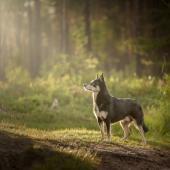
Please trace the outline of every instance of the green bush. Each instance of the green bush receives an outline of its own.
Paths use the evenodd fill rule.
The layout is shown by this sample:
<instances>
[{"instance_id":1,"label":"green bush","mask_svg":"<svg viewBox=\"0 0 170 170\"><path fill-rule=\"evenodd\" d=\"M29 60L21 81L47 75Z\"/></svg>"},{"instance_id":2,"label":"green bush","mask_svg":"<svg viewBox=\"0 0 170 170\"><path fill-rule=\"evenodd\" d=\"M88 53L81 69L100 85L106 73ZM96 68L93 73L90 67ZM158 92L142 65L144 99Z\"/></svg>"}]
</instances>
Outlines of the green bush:
<instances>
[{"instance_id":1,"label":"green bush","mask_svg":"<svg viewBox=\"0 0 170 170\"><path fill-rule=\"evenodd\" d=\"M7 82L0 82L0 106L7 109L8 114L2 116L3 120L13 123L23 124L26 126L35 128L48 129L75 128L80 128L97 129L97 125L92 111L92 103L91 94L83 91L82 84L95 78L97 67L94 61L93 66L86 68L82 63L82 71L76 73L77 68L71 67L70 66L76 66L77 61L73 61L69 63L67 68L61 72L63 64L68 63L68 59L67 56L61 56L61 63L53 67L40 77L32 81L26 71L20 68L16 68L14 72L7 73ZM117 97L129 97L137 99L143 106L145 114L146 123L149 127L151 135L170 135L170 116L169 112L170 108L170 76L166 76L163 81L152 77L147 77L139 78L134 75L128 76L120 72L113 71L105 77L107 85L111 94ZM59 108L51 110L51 104L56 97L59 101ZM12 119L10 114L11 112L15 113ZM115 128L119 130L115 133L120 134L121 129Z\"/></svg>"}]
</instances>

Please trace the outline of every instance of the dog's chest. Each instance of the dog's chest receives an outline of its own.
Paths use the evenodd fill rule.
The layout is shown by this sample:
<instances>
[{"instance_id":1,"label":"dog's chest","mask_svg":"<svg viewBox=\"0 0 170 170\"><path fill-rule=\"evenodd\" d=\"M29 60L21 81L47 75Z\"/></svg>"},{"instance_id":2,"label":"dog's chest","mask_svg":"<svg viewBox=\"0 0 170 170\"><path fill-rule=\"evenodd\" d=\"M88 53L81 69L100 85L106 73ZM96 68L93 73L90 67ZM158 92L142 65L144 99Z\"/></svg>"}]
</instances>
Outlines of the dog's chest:
<instances>
[{"instance_id":1,"label":"dog's chest","mask_svg":"<svg viewBox=\"0 0 170 170\"><path fill-rule=\"evenodd\" d=\"M97 103L96 104L97 93L93 93L93 110L94 114L96 117L97 118L98 117L102 119L106 119L108 114L108 112L104 111L99 111L99 109Z\"/></svg>"},{"instance_id":2,"label":"dog's chest","mask_svg":"<svg viewBox=\"0 0 170 170\"><path fill-rule=\"evenodd\" d=\"M101 118L102 119L106 119L108 114L106 111L98 111L97 112L96 107L94 111L95 116Z\"/></svg>"}]
</instances>

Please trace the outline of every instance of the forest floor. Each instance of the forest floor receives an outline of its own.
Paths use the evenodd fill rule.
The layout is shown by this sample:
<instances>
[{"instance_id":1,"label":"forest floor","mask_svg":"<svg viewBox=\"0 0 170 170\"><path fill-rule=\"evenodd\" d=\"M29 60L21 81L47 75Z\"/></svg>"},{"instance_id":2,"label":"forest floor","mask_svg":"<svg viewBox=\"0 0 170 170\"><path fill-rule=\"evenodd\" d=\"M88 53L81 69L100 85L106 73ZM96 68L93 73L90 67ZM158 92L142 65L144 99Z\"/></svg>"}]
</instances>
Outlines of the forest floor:
<instances>
[{"instance_id":1,"label":"forest floor","mask_svg":"<svg viewBox=\"0 0 170 170\"><path fill-rule=\"evenodd\" d=\"M72 130L44 131L33 129L28 129L24 127L17 127L12 125L1 123L0 126L0 170L18 170L37 169L45 170L49 169L51 170L56 169L86 169L109 170L125 170L155 169L166 170L170 169L170 149L166 147L167 148L160 148L147 144L146 146L142 145L139 141L131 142L119 142L119 137L113 137L112 142L100 142L100 135L98 131L80 130Z\"/></svg>"}]
</instances>

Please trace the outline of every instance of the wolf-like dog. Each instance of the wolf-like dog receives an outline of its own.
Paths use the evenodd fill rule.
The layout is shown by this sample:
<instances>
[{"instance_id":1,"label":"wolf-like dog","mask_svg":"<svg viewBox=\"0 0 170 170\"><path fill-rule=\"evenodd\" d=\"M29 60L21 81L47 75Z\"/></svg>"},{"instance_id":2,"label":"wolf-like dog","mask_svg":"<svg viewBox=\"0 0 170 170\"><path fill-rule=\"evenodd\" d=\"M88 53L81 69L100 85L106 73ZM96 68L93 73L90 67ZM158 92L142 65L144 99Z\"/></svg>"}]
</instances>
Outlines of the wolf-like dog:
<instances>
[{"instance_id":1,"label":"wolf-like dog","mask_svg":"<svg viewBox=\"0 0 170 170\"><path fill-rule=\"evenodd\" d=\"M119 98L111 96L108 91L106 85L104 78L103 73L99 76L97 75L96 79L91 81L90 83L86 84L83 85L85 90L88 91L92 92L93 104L93 111L99 125L101 131L102 137L103 140L104 138L104 125L106 125L107 135L109 140L110 140L111 134L111 124L119 121L121 126L122 127L124 132L124 136L123 138L125 141L128 137L130 133L130 131L129 127L132 122L134 122L135 126L139 131L142 137L143 143L146 144L146 140L144 134L144 133L148 131L148 129L145 124L144 121L144 116L141 105L134 100L129 98Z\"/></svg>"}]
</instances>

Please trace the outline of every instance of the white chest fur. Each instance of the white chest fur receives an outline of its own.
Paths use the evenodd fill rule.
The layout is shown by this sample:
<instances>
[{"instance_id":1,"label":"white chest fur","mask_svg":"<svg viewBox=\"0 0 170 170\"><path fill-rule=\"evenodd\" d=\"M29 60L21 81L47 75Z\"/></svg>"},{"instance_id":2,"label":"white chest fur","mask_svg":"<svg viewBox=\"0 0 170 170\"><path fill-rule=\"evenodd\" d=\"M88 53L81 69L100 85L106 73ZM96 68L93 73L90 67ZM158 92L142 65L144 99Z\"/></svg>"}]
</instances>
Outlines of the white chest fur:
<instances>
[{"instance_id":1,"label":"white chest fur","mask_svg":"<svg viewBox=\"0 0 170 170\"><path fill-rule=\"evenodd\" d=\"M106 119L108 114L108 112L104 111L99 111L99 109L97 105L96 100L98 93L99 92L93 92L93 96L92 94L93 98L93 111L96 118L99 117L102 119Z\"/></svg>"}]
</instances>

